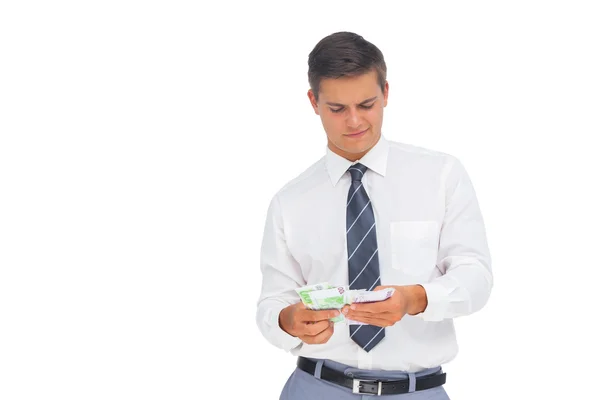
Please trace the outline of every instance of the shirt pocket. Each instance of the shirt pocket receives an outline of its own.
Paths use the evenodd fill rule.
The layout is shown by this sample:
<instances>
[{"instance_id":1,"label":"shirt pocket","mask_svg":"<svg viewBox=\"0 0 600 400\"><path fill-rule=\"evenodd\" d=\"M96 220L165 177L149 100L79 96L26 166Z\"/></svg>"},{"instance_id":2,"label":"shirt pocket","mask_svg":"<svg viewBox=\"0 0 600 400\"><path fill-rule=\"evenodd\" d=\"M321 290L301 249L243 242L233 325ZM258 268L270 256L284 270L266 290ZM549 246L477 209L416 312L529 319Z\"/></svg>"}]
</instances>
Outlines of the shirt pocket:
<instances>
[{"instance_id":1,"label":"shirt pocket","mask_svg":"<svg viewBox=\"0 0 600 400\"><path fill-rule=\"evenodd\" d=\"M392 267L408 275L416 277L425 277L430 275L436 264L438 249L439 232L438 223L435 221L392 221L390 224Z\"/></svg>"}]
</instances>

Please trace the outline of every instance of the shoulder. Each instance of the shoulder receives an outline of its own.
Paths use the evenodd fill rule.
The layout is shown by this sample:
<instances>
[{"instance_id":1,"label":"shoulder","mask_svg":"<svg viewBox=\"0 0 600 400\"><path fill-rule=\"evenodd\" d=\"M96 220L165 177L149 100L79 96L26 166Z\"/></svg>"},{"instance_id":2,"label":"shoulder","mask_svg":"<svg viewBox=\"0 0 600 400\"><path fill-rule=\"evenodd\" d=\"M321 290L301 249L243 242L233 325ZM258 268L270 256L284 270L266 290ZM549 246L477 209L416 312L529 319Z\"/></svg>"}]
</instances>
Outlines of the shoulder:
<instances>
[{"instance_id":1,"label":"shoulder","mask_svg":"<svg viewBox=\"0 0 600 400\"><path fill-rule=\"evenodd\" d=\"M441 172L452 168L454 164L460 164L460 162L456 156L446 152L412 144L396 141L388 140L389 146L389 155L391 163L415 164L421 167L427 166L437 169Z\"/></svg>"},{"instance_id":2,"label":"shoulder","mask_svg":"<svg viewBox=\"0 0 600 400\"><path fill-rule=\"evenodd\" d=\"M430 148L419 146L412 144L396 141L388 140L390 152L393 156L398 156L414 158L420 158L432 160L443 160L454 157L451 154Z\"/></svg>"},{"instance_id":3,"label":"shoulder","mask_svg":"<svg viewBox=\"0 0 600 400\"><path fill-rule=\"evenodd\" d=\"M415 145L396 141L389 141L389 157L388 164L393 171L407 171L412 175L418 176L424 182L441 182L444 187L456 187L460 181L469 180L469 175L463 163L456 155L442 151Z\"/></svg>"},{"instance_id":4,"label":"shoulder","mask_svg":"<svg viewBox=\"0 0 600 400\"><path fill-rule=\"evenodd\" d=\"M329 178L326 167L325 155L301 172L297 176L293 177L277 190L273 198L281 202L288 202L293 199L295 200L301 198L307 193L311 193L313 189L325 184Z\"/></svg>"}]
</instances>

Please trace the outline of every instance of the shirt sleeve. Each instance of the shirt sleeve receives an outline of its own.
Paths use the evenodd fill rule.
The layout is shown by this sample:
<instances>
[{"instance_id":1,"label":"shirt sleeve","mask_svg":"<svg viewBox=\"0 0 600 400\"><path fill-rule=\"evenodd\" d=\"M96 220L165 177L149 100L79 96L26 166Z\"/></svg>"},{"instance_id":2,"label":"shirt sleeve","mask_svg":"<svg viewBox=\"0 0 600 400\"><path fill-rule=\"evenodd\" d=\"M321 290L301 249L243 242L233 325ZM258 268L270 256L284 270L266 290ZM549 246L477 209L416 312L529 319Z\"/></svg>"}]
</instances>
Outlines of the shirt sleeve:
<instances>
[{"instance_id":1,"label":"shirt sleeve","mask_svg":"<svg viewBox=\"0 0 600 400\"><path fill-rule=\"evenodd\" d=\"M488 301L493 284L493 277L491 267L491 259L487 241L485 227L474 188L467 172L461 162L451 155L445 170L447 170L444 188L446 201L445 215L441 229L437 262L437 266L443 274L439 277L422 285L426 291L428 304L426 310L418 315L425 320L436 321L468 315L481 309Z\"/></svg>"},{"instance_id":2,"label":"shirt sleeve","mask_svg":"<svg viewBox=\"0 0 600 400\"><path fill-rule=\"evenodd\" d=\"M289 305L294 304L300 301L295 289L302 286L303 279L300 266L290 253L286 243L283 225L282 211L279 199L276 194L269 205L264 231L260 259L260 267L262 275L261 291L257 305L256 322L261 333L271 344L288 352L302 343L300 339L290 335L279 327L279 315L282 310Z\"/></svg>"}]
</instances>

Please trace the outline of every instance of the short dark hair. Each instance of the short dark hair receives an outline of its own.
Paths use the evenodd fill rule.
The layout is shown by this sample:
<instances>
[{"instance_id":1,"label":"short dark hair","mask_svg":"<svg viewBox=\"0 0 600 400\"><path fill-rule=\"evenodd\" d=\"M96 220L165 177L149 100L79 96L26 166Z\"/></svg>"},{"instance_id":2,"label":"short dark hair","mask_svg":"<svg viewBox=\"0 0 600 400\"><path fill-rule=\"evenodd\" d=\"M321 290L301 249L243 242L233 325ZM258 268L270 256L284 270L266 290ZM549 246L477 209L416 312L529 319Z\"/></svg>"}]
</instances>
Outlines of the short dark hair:
<instances>
[{"instance_id":1,"label":"short dark hair","mask_svg":"<svg viewBox=\"0 0 600 400\"><path fill-rule=\"evenodd\" d=\"M382 91L384 91L386 81L387 69L383 54L376 46L355 33L343 31L334 33L321 39L310 53L308 59L308 78L310 86L317 100L319 95L320 83L323 78L338 78L346 76L358 76L376 69L378 81Z\"/></svg>"}]
</instances>

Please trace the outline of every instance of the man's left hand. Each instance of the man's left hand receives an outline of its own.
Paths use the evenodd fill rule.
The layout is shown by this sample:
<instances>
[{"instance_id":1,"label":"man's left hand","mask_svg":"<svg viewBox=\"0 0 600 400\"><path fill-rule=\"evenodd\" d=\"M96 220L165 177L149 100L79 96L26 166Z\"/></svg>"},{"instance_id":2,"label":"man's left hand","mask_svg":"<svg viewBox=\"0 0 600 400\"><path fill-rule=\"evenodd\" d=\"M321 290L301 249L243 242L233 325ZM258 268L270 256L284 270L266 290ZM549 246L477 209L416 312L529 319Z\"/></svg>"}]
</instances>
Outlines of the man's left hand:
<instances>
[{"instance_id":1,"label":"man's left hand","mask_svg":"<svg viewBox=\"0 0 600 400\"><path fill-rule=\"evenodd\" d=\"M427 305L427 299L425 291L423 287L419 285L413 285L409 286L377 286L374 291L381 290L390 287L395 289L394 294L389 298L383 301L368 303L357 303L343 307L342 311L348 319L381 327L386 327L391 326L403 318L406 314L413 315L423 312Z\"/></svg>"}]
</instances>

